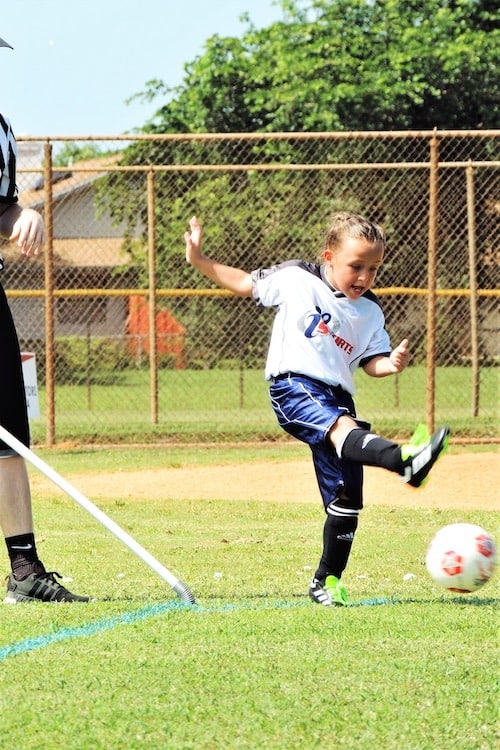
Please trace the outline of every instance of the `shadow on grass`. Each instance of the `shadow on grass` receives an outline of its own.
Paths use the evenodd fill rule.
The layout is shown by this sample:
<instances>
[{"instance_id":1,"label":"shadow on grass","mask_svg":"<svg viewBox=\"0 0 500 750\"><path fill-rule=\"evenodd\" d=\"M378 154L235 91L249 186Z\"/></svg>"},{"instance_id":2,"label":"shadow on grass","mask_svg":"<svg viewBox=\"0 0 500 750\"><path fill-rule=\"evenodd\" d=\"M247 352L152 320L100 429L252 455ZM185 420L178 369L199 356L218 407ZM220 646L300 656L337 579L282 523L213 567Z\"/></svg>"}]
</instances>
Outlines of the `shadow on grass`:
<instances>
[{"instance_id":1,"label":"shadow on grass","mask_svg":"<svg viewBox=\"0 0 500 750\"><path fill-rule=\"evenodd\" d=\"M500 600L496 598L485 598L471 597L462 596L451 599L443 599L434 600L440 603L455 605L460 604L460 605L475 606L498 606Z\"/></svg>"},{"instance_id":2,"label":"shadow on grass","mask_svg":"<svg viewBox=\"0 0 500 750\"><path fill-rule=\"evenodd\" d=\"M455 598L444 598L446 597L420 599L414 598L407 598L401 599L397 597L385 599L364 600L357 602L350 602L349 606L361 606L376 603L407 605L425 605L434 604L476 606L495 606L499 604L500 600L496 598L485 598L460 596Z\"/></svg>"},{"instance_id":3,"label":"shadow on grass","mask_svg":"<svg viewBox=\"0 0 500 750\"><path fill-rule=\"evenodd\" d=\"M423 598L376 597L355 601L351 601L345 606L350 607L387 605L425 605L434 604L474 606L478 607L500 605L500 599L491 597L485 598L466 596L457 596L452 598L445 597ZM229 606L233 608L253 606L258 609L257 601L261 601L265 603L266 608L308 605L313 604L305 594L293 594L290 600L277 601L265 594L251 594L238 597L223 598L213 595L206 596L204 601L219 602L222 607ZM204 610L203 605L199 609ZM210 606L211 611L215 610Z\"/></svg>"}]
</instances>

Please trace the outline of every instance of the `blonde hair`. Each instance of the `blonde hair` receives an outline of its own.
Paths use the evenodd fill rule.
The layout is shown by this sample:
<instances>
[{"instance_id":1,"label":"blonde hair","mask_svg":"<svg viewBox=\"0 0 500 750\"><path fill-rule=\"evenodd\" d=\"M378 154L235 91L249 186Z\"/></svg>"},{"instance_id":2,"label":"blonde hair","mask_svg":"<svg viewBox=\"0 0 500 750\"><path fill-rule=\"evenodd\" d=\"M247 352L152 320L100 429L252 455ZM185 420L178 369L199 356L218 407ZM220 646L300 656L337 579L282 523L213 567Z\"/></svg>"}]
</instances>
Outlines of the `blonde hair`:
<instances>
[{"instance_id":1,"label":"blonde hair","mask_svg":"<svg viewBox=\"0 0 500 750\"><path fill-rule=\"evenodd\" d=\"M373 244L380 244L385 251L386 245L386 237L383 228L379 225L374 223L359 215L349 212L337 212L333 214L331 224L326 234L323 249L320 255L320 259L323 260L323 254L326 249L336 251L343 238L347 237L364 239Z\"/></svg>"}]
</instances>

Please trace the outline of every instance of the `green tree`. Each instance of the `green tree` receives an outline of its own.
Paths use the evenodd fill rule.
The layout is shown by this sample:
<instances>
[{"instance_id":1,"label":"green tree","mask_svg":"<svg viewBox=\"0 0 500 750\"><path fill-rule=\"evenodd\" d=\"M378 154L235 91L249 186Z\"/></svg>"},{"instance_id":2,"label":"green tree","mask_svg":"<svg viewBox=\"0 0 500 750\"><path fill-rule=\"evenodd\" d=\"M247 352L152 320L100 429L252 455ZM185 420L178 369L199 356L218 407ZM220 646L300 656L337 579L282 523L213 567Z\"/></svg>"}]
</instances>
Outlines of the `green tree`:
<instances>
[{"instance_id":1,"label":"green tree","mask_svg":"<svg viewBox=\"0 0 500 750\"><path fill-rule=\"evenodd\" d=\"M71 167L73 162L87 160L101 157L104 155L102 149L96 144L91 143L83 145L83 146L73 142L66 143L55 156L53 160L54 166L60 166Z\"/></svg>"},{"instance_id":2,"label":"green tree","mask_svg":"<svg viewBox=\"0 0 500 750\"><path fill-rule=\"evenodd\" d=\"M282 0L283 19L260 31L250 24L242 39L215 36L208 40L203 53L186 65L183 85L170 90L158 81L151 81L141 96L149 99L161 96L168 98L144 129L148 132L223 132L369 130L498 127L500 40L498 7L490 0L307 0Z\"/></svg>"}]
</instances>

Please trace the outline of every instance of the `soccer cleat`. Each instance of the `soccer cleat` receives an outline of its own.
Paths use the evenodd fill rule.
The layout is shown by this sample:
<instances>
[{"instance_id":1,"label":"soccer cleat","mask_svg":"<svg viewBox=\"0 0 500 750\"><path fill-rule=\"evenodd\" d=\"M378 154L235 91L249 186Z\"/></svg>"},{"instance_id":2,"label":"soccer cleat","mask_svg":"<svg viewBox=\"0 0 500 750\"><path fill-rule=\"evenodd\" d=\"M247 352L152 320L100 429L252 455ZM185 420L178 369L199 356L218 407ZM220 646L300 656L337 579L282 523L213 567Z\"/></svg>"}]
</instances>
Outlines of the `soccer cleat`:
<instances>
[{"instance_id":1,"label":"soccer cleat","mask_svg":"<svg viewBox=\"0 0 500 750\"><path fill-rule=\"evenodd\" d=\"M315 602L324 606L343 606L347 605L348 601L346 590L344 586L336 576L328 575L323 583L314 577L309 585L309 597Z\"/></svg>"},{"instance_id":2,"label":"soccer cleat","mask_svg":"<svg viewBox=\"0 0 500 750\"><path fill-rule=\"evenodd\" d=\"M50 572L45 571L42 573L34 573L21 580L17 580L12 573L8 577L7 590L7 594L3 601L7 604L15 604L21 602L33 601L54 602L88 602L90 597L76 595L70 592L56 580L55 576L62 578L56 571Z\"/></svg>"},{"instance_id":3,"label":"soccer cleat","mask_svg":"<svg viewBox=\"0 0 500 750\"><path fill-rule=\"evenodd\" d=\"M401 455L403 462L403 470L401 474L403 481L414 487L420 487L424 482L432 467L440 456L445 450L448 444L450 432L449 428L445 426L436 431L430 438L427 430L424 425L419 425L416 430L409 444L402 446L401 451Z\"/></svg>"}]
</instances>

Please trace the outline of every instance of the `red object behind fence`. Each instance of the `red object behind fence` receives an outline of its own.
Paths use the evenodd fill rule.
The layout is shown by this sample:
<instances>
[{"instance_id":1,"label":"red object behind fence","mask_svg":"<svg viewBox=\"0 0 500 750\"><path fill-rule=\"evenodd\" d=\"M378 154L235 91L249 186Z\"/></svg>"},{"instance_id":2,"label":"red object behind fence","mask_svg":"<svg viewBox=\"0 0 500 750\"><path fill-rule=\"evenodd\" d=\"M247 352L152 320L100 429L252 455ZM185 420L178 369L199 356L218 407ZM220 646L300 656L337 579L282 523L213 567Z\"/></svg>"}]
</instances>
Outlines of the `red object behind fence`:
<instances>
[{"instance_id":1,"label":"red object behind fence","mask_svg":"<svg viewBox=\"0 0 500 750\"><path fill-rule=\"evenodd\" d=\"M161 310L156 313L156 342L158 356L171 355L173 359L175 369L186 369L186 348L185 339L186 329L174 316L169 310ZM129 310L127 322L127 347L129 352L139 360L144 352L148 354L150 350L149 327L149 308L147 300L138 295L130 295L129 300Z\"/></svg>"}]
</instances>

